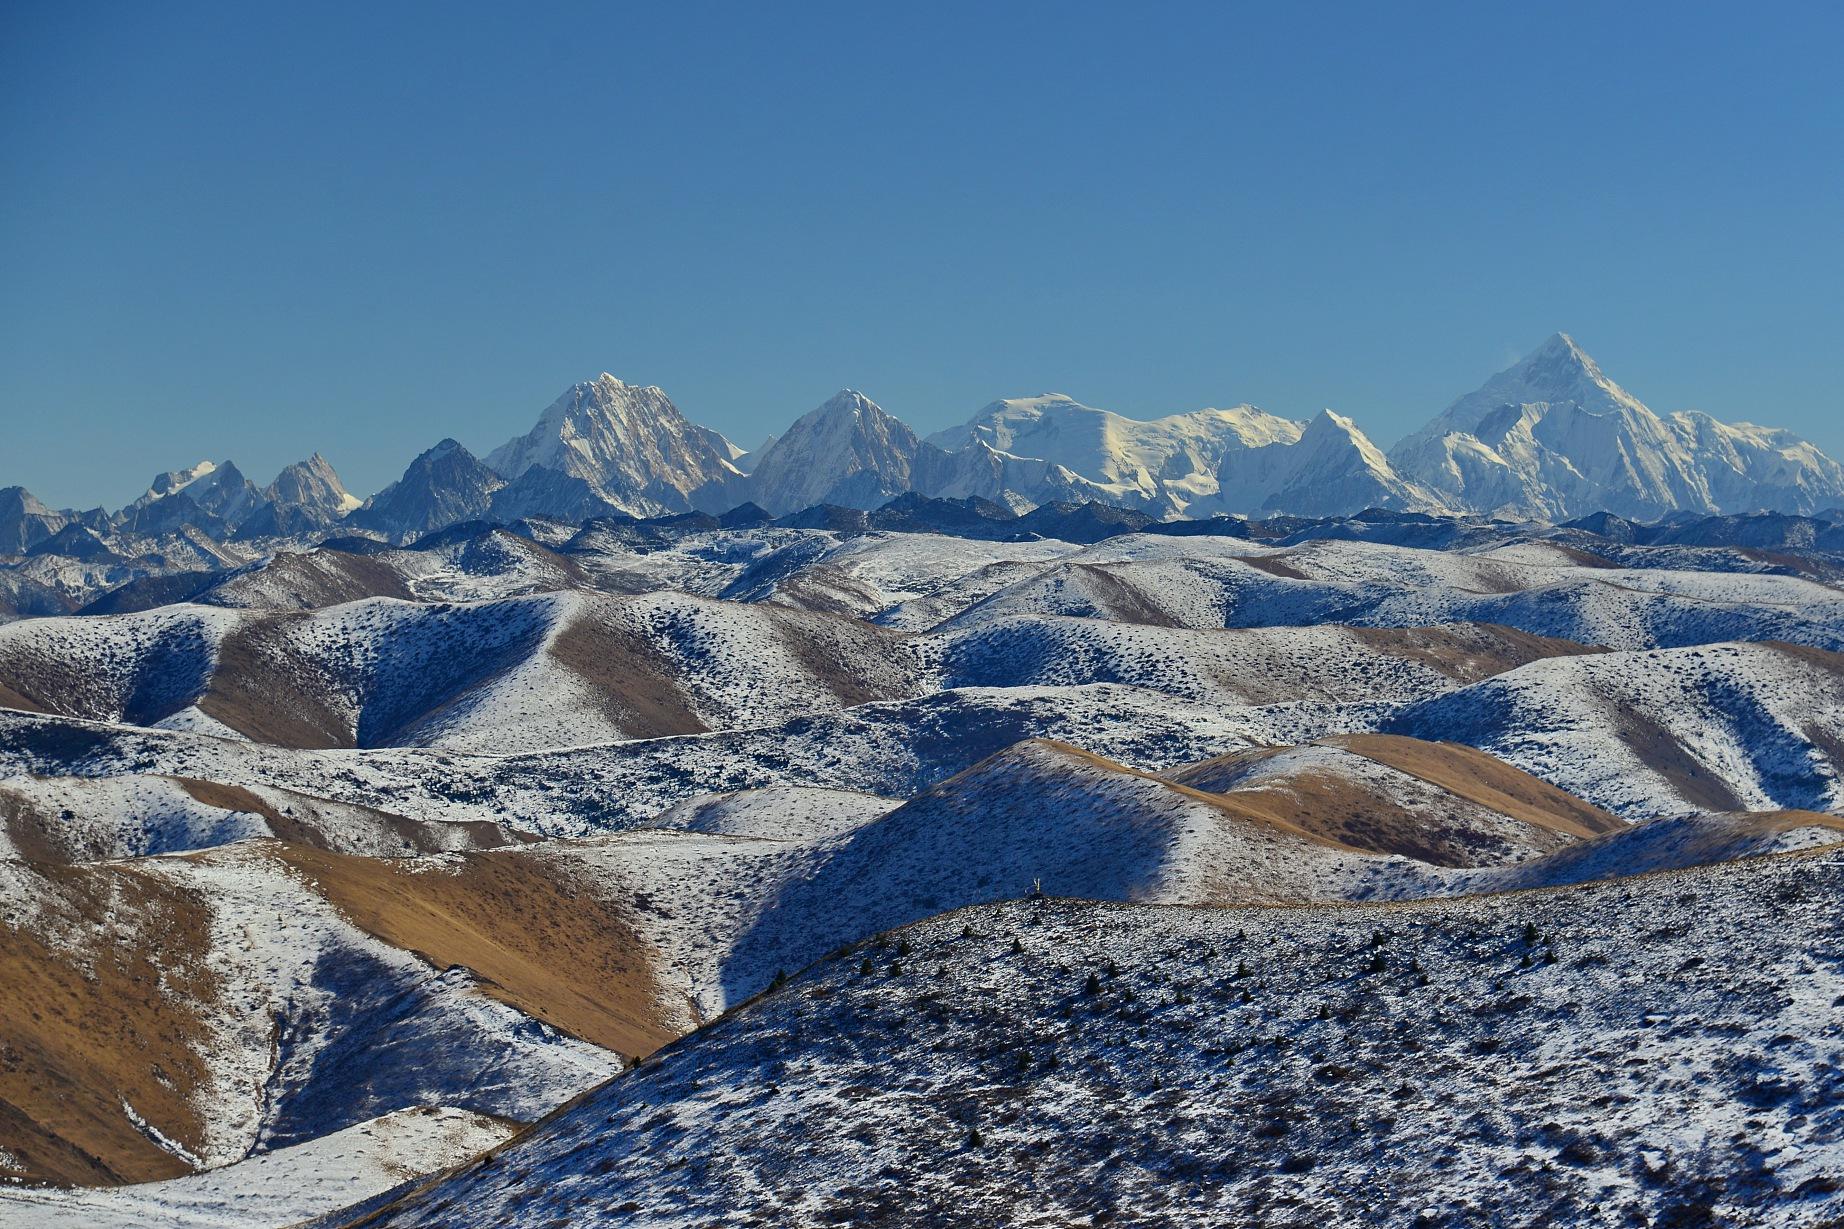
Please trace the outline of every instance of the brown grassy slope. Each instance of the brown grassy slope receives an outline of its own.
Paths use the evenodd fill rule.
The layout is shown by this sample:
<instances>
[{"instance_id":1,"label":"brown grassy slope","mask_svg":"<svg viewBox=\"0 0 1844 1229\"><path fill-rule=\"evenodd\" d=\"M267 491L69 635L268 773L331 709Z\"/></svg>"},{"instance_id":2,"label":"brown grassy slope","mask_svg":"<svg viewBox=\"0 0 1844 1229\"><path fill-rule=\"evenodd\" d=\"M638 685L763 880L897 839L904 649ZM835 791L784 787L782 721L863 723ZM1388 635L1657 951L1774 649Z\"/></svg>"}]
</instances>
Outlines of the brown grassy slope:
<instances>
[{"instance_id":1,"label":"brown grassy slope","mask_svg":"<svg viewBox=\"0 0 1844 1229\"><path fill-rule=\"evenodd\" d=\"M0 645L0 705L25 711L47 713L90 719L107 719L116 707L109 684L92 673L93 662L65 660L42 651L42 646L29 642Z\"/></svg>"},{"instance_id":2,"label":"brown grassy slope","mask_svg":"<svg viewBox=\"0 0 1844 1229\"><path fill-rule=\"evenodd\" d=\"M1252 555L1240 557L1238 561L1246 565L1279 578L1307 581L1313 579L1309 575L1285 561L1285 555Z\"/></svg>"},{"instance_id":3,"label":"brown grassy slope","mask_svg":"<svg viewBox=\"0 0 1844 1229\"><path fill-rule=\"evenodd\" d=\"M328 804L324 799L275 788L270 791L285 800L280 807L243 787L188 777L173 777L177 784L203 805L262 815L271 833L283 841L323 849L336 848L335 839L319 822L319 808ZM494 848L517 844L520 838L499 825L485 820L421 821L379 809L348 803L335 804L342 813L362 815L382 832L390 833L403 844L405 853L439 852L449 848Z\"/></svg>"},{"instance_id":4,"label":"brown grassy slope","mask_svg":"<svg viewBox=\"0 0 1844 1229\"><path fill-rule=\"evenodd\" d=\"M248 622L222 639L207 688L197 705L203 713L256 741L297 748L349 748L356 745L352 717L329 704L322 695L301 685L303 669L287 631L291 623L308 615L288 613Z\"/></svg>"},{"instance_id":5,"label":"brown grassy slope","mask_svg":"<svg viewBox=\"0 0 1844 1229\"><path fill-rule=\"evenodd\" d=\"M190 1166L151 1142L127 1117L122 1101L188 1149L200 1145L200 1125L189 1095L206 1074L200 1051L206 1030L200 1010L216 998L216 979L202 960L208 948L208 909L196 896L121 864L86 867L19 866L30 900L7 904L6 925L0 925L0 1146L19 1162L15 1175L36 1181L92 1185L154 1180L188 1173ZM125 935L102 923L111 916L125 922Z\"/></svg>"},{"instance_id":6,"label":"brown grassy slope","mask_svg":"<svg viewBox=\"0 0 1844 1229\"><path fill-rule=\"evenodd\" d=\"M306 552L284 551L275 555L260 572L232 579L221 588L234 604L240 604L237 594L246 587L260 587L267 603L278 607L290 601L304 610L376 597L410 600L415 597L392 564L375 557L323 547Z\"/></svg>"},{"instance_id":7,"label":"brown grassy slope","mask_svg":"<svg viewBox=\"0 0 1844 1229\"><path fill-rule=\"evenodd\" d=\"M357 927L393 945L413 951L439 968L461 964L480 976L493 996L580 1038L627 1055L645 1055L678 1036L660 1017L650 949L609 906L580 890L568 876L514 850L460 854L437 866L343 855L299 846L280 846L277 854L298 870Z\"/></svg>"},{"instance_id":8,"label":"brown grassy slope","mask_svg":"<svg viewBox=\"0 0 1844 1229\"><path fill-rule=\"evenodd\" d=\"M520 843L522 837L489 821L419 821L382 810L271 788L264 797L245 787L175 775L167 778L203 806L261 817L269 833L285 841L323 848L352 850L356 839L360 850L392 857L462 848L496 848ZM97 814L94 808L114 807L119 800L80 780L71 780L61 805L54 810L22 785L0 782L0 827L23 859L33 862L80 863L122 856L114 835L119 825L133 817ZM369 827L369 838L349 831L355 824ZM86 794L96 801L86 805Z\"/></svg>"},{"instance_id":9,"label":"brown grassy slope","mask_svg":"<svg viewBox=\"0 0 1844 1229\"><path fill-rule=\"evenodd\" d=\"M189 1172L189 1165L158 1147L131 1123L122 1101L161 1132L196 1151L202 1129L190 1097L208 1075L204 1051L222 991L205 962L209 949L209 900L121 862L74 866L7 863L12 880L0 927L0 1148L20 1162L8 1175L61 1184L104 1185L161 1179ZM484 992L576 1036L628 1055L648 1054L679 1034L661 1019L650 950L621 919L618 908L579 890L565 869L509 849L459 855L437 864L346 855L277 841L259 846L301 874L306 890L323 896L360 930L418 954L437 968L464 965L480 977Z\"/></svg>"},{"instance_id":10,"label":"brown grassy slope","mask_svg":"<svg viewBox=\"0 0 1844 1229\"><path fill-rule=\"evenodd\" d=\"M551 656L601 695L604 714L630 737L641 738L705 732L708 728L695 712L675 678L674 664L641 636L629 630L584 617L574 621L555 636L550 647Z\"/></svg>"},{"instance_id":11,"label":"brown grassy slope","mask_svg":"<svg viewBox=\"0 0 1844 1229\"><path fill-rule=\"evenodd\" d=\"M1776 811L1732 813L1724 817L1753 826L1766 833L1781 833L1804 827L1821 827L1844 833L1844 817L1799 809L1788 809Z\"/></svg>"},{"instance_id":12,"label":"brown grassy slope","mask_svg":"<svg viewBox=\"0 0 1844 1229\"><path fill-rule=\"evenodd\" d=\"M1602 556L1582 549L1557 542L1552 541L1545 544L1567 557L1576 564L1583 567L1607 570L1620 570L1623 566Z\"/></svg>"},{"instance_id":13,"label":"brown grassy slope","mask_svg":"<svg viewBox=\"0 0 1844 1229\"><path fill-rule=\"evenodd\" d=\"M4 682L0 682L0 708L8 708L22 711L40 713L49 711L40 704L26 695L7 686Z\"/></svg>"},{"instance_id":14,"label":"brown grassy slope","mask_svg":"<svg viewBox=\"0 0 1844 1229\"><path fill-rule=\"evenodd\" d=\"M1625 825L1609 814L1474 749L1393 736L1347 736L1327 741L1410 778L1397 791L1330 768L1303 767L1284 776L1270 774L1242 788L1238 783L1253 766L1281 755L1288 748L1253 748L1185 766L1167 774L1168 779L1230 800L1244 810L1270 817L1346 847L1376 854L1401 855L1436 866L1456 867L1489 865L1547 852Z\"/></svg>"},{"instance_id":15,"label":"brown grassy slope","mask_svg":"<svg viewBox=\"0 0 1844 1229\"><path fill-rule=\"evenodd\" d=\"M1131 582L1118 576L1108 564L1069 564L1069 572L1083 578L1106 616L1116 621L1152 626L1175 627L1179 624Z\"/></svg>"},{"instance_id":16,"label":"brown grassy slope","mask_svg":"<svg viewBox=\"0 0 1844 1229\"><path fill-rule=\"evenodd\" d=\"M0 828L23 858L34 861L66 862L87 860L86 852L68 838L68 828L59 817L48 813L38 801L0 782Z\"/></svg>"},{"instance_id":17,"label":"brown grassy slope","mask_svg":"<svg viewBox=\"0 0 1844 1229\"><path fill-rule=\"evenodd\" d=\"M1700 757L1663 723L1646 714L1622 705L1614 713L1616 735L1639 762L1665 778L1679 797L1692 807L1712 811L1740 811L1746 805L1722 777L1709 769Z\"/></svg>"},{"instance_id":18,"label":"brown grassy slope","mask_svg":"<svg viewBox=\"0 0 1844 1229\"><path fill-rule=\"evenodd\" d=\"M1351 633L1377 650L1419 661L1462 684L1475 682L1535 661L1556 657L1595 654L1608 651L1604 647L1587 645L1566 639L1542 636L1493 623L1454 623L1436 627L1416 628L1384 628L1350 627Z\"/></svg>"},{"instance_id":19,"label":"brown grassy slope","mask_svg":"<svg viewBox=\"0 0 1844 1229\"><path fill-rule=\"evenodd\" d=\"M1399 735L1358 734L1335 737L1327 741L1440 787L1457 796L1536 826L1582 838L1626 828L1625 823L1610 813L1475 748L1456 743L1434 742Z\"/></svg>"},{"instance_id":20,"label":"brown grassy slope","mask_svg":"<svg viewBox=\"0 0 1844 1229\"><path fill-rule=\"evenodd\" d=\"M1307 844L1356 853L1370 852L1365 846L1349 843L1326 831L1307 812L1274 806L1245 794L1223 793L1197 788L1174 775L1161 775L1142 771L1053 739L1028 740L1050 747L1072 759L1118 774L1154 782L1178 795L1206 805L1219 812L1256 827L1274 831ZM979 772L984 765L1009 754L1014 749L1008 748L968 772ZM952 787L951 781L934 788L941 791Z\"/></svg>"}]
</instances>

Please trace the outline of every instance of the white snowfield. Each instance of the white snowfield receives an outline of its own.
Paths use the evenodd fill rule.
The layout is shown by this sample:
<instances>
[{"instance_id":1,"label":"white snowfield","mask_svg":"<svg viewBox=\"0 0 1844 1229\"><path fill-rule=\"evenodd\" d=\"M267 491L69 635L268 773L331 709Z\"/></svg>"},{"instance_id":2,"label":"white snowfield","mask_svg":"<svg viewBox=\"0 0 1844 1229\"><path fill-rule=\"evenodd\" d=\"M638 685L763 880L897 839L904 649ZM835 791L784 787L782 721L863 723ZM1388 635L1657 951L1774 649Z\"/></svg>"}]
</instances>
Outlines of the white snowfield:
<instances>
[{"instance_id":1,"label":"white snowfield","mask_svg":"<svg viewBox=\"0 0 1844 1229\"><path fill-rule=\"evenodd\" d=\"M1005 455L1045 460L1093 482L1116 503L1139 502L1181 510L1219 491L1217 474L1227 452L1297 443L1304 425L1246 405L1225 409L1206 409L1149 420L1134 419L1083 404L1061 393L997 401L978 412L970 422L929 436L930 442L949 451L977 442Z\"/></svg>"},{"instance_id":2,"label":"white snowfield","mask_svg":"<svg viewBox=\"0 0 1844 1229\"><path fill-rule=\"evenodd\" d=\"M509 1122L465 1110L433 1106L396 1111L304 1142L175 1179L123 1187L82 1189L0 1188L0 1220L19 1229L154 1229L161 1226L194 1226L198 1229L280 1229L384 1195L421 1177L449 1167L502 1142L515 1129Z\"/></svg>"}]
</instances>

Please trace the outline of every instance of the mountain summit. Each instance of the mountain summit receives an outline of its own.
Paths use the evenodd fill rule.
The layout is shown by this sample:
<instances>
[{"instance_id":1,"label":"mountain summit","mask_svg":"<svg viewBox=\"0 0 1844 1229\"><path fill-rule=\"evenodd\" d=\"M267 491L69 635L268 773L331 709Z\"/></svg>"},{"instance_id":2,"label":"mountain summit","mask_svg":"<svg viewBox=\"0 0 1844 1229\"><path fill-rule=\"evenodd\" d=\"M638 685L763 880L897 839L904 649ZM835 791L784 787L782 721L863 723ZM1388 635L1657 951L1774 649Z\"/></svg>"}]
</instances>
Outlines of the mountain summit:
<instances>
[{"instance_id":1,"label":"mountain summit","mask_svg":"<svg viewBox=\"0 0 1844 1229\"><path fill-rule=\"evenodd\" d=\"M353 525L385 534L397 540L408 540L459 521L477 519L486 512L492 494L506 483L453 438L443 440L413 460L399 480L380 491L349 517Z\"/></svg>"},{"instance_id":2,"label":"mountain summit","mask_svg":"<svg viewBox=\"0 0 1844 1229\"><path fill-rule=\"evenodd\" d=\"M1389 461L1406 477L1425 485L1454 508L1556 521L1606 511L1634 519L1656 519L1677 511L1706 513L1766 510L1806 513L1844 500L1844 470L1804 441L1784 432L1767 432L1748 424L1726 425L1704 415L1659 416L1612 380L1569 335L1557 332L1517 364L1497 374L1391 450Z\"/></svg>"},{"instance_id":3,"label":"mountain summit","mask_svg":"<svg viewBox=\"0 0 1844 1229\"><path fill-rule=\"evenodd\" d=\"M1223 510L1240 515L1337 516L1366 508L1429 512L1448 511L1439 497L1418 484L1400 476L1383 453L1350 418L1325 409L1313 418L1297 439L1226 453L1218 473L1218 503Z\"/></svg>"},{"instance_id":4,"label":"mountain summit","mask_svg":"<svg viewBox=\"0 0 1844 1229\"><path fill-rule=\"evenodd\" d=\"M589 494L617 510L639 516L685 512L695 508L718 512L738 503L741 473L732 462L740 452L718 433L690 422L659 387L630 385L605 372L593 380L574 385L551 404L528 433L510 441L488 455L486 465L506 479L514 482L536 467L582 482ZM527 507L525 515L545 510Z\"/></svg>"},{"instance_id":5,"label":"mountain summit","mask_svg":"<svg viewBox=\"0 0 1844 1229\"><path fill-rule=\"evenodd\" d=\"M802 417L757 454L749 476L752 499L773 513L784 514L822 503L872 509L905 492L934 486L920 470L938 468L939 451L922 443L913 430L858 391L845 389Z\"/></svg>"},{"instance_id":6,"label":"mountain summit","mask_svg":"<svg viewBox=\"0 0 1844 1229\"><path fill-rule=\"evenodd\" d=\"M930 441L944 448L960 448L975 442L1003 455L1046 461L1096 486L1091 497L1164 515L1183 514L1193 502L1215 493L1217 472L1227 454L1298 441L1304 426L1245 404L1227 409L1210 408L1148 420L1135 419L1079 402L1063 393L991 402L968 423L935 434Z\"/></svg>"}]
</instances>

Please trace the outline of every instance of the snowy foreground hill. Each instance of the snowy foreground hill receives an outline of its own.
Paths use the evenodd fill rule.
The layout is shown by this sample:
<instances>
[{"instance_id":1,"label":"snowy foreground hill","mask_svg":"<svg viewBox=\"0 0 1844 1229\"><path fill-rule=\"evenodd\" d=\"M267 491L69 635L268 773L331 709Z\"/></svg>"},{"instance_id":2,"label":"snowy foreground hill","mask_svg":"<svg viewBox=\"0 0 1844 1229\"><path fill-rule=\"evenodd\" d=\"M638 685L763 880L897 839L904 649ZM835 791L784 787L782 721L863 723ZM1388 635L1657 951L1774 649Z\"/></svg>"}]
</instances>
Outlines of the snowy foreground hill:
<instances>
[{"instance_id":1,"label":"snowy foreground hill","mask_svg":"<svg viewBox=\"0 0 1844 1229\"><path fill-rule=\"evenodd\" d=\"M664 414L656 400L597 386L552 407L568 448L537 429L474 471L449 449L417 481L467 477L478 505L575 493L583 518L463 521L408 544L337 532L318 542L179 536L217 562L121 578L107 561L39 553L11 575L93 600L17 608L0 633L0 1219L23 1225L1714 1225L1844 1224L1844 943L1837 908L1844 838L1844 541L1833 518L1774 514L1548 522L1386 511L1318 519L1163 521L1123 506L898 497L876 506L636 519L599 510L659 458L594 434L598 413ZM968 449L1111 447L1138 466L1251 465L1243 453L1308 445L1326 429L1233 410L1139 428L1036 398L993 406L962 435L929 444L881 422L867 441L824 414L786 435L932 474ZM329 517L360 515L320 466L261 490L223 467L166 476L135 514L150 526L188 489L224 519L297 493ZM815 475L679 423L683 487L727 489L765 472L790 504L810 498ZM1556 347L1506 397L1548 381L1643 427L1642 406ZM1470 402L1451 411L1446 450L1544 435L1551 412L1495 416ZM1460 476L1530 497L1548 461L1505 442L1509 475L1473 467ZM1124 462L1089 481L1117 493L1140 480Z\"/></svg>"},{"instance_id":2,"label":"snowy foreground hill","mask_svg":"<svg viewBox=\"0 0 1844 1229\"><path fill-rule=\"evenodd\" d=\"M817 1224L1132 1225L1826 1225L1844 1213L1844 1041L1836 1024L1844 978L1836 864L1804 855L1575 889L1385 908L1191 910L1044 902L969 909L853 946L479 1159L358 1222L374 1226Z\"/></svg>"}]
</instances>

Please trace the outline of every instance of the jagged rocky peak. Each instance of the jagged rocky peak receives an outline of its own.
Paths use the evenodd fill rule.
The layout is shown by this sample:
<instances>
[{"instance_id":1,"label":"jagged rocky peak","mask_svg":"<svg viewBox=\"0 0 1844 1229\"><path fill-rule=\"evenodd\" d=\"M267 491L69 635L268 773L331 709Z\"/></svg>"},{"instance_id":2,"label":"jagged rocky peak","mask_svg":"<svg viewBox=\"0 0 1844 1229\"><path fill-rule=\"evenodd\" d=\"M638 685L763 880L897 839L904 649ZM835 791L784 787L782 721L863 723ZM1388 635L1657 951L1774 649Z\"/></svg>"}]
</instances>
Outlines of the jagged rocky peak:
<instances>
[{"instance_id":1,"label":"jagged rocky peak","mask_svg":"<svg viewBox=\"0 0 1844 1229\"><path fill-rule=\"evenodd\" d=\"M72 521L71 515L51 509L23 487L15 486L0 489L0 555L18 555L54 536Z\"/></svg>"},{"instance_id":2,"label":"jagged rocky peak","mask_svg":"<svg viewBox=\"0 0 1844 1229\"><path fill-rule=\"evenodd\" d=\"M355 526L381 532L401 541L459 521L478 519L487 513L493 493L505 485L504 480L457 441L448 437L415 458L398 481L378 492L349 518Z\"/></svg>"},{"instance_id":3,"label":"jagged rocky peak","mask_svg":"<svg viewBox=\"0 0 1844 1229\"><path fill-rule=\"evenodd\" d=\"M631 385L607 373L572 386L545 409L533 429L489 453L487 464L510 481L540 467L584 482L590 495L621 511L644 516L736 503L742 473L731 463L737 448L717 432L690 422L660 387Z\"/></svg>"},{"instance_id":4,"label":"jagged rocky peak","mask_svg":"<svg viewBox=\"0 0 1844 1229\"><path fill-rule=\"evenodd\" d=\"M215 537L225 536L263 503L262 493L231 461L213 462L206 460L183 469L164 472L155 478L144 494L116 515L119 528L142 534L171 533L189 525Z\"/></svg>"},{"instance_id":5,"label":"jagged rocky peak","mask_svg":"<svg viewBox=\"0 0 1844 1229\"><path fill-rule=\"evenodd\" d=\"M260 492L262 502L234 525L236 537L245 539L300 536L326 529L360 506L361 502L348 492L329 462L318 451L306 460L295 462L283 468L272 482Z\"/></svg>"},{"instance_id":6,"label":"jagged rocky peak","mask_svg":"<svg viewBox=\"0 0 1844 1229\"><path fill-rule=\"evenodd\" d=\"M877 507L894 495L932 485L931 471L939 466L939 451L923 444L910 428L860 392L845 389L799 419L760 453L753 455L749 482L752 499L772 512L785 513L822 503L861 508Z\"/></svg>"},{"instance_id":7,"label":"jagged rocky peak","mask_svg":"<svg viewBox=\"0 0 1844 1229\"><path fill-rule=\"evenodd\" d=\"M265 496L272 501L283 504L329 510L341 515L359 506L361 501L350 494L330 463L317 451L307 459L287 465L264 491Z\"/></svg>"},{"instance_id":8,"label":"jagged rocky peak","mask_svg":"<svg viewBox=\"0 0 1844 1229\"><path fill-rule=\"evenodd\" d=\"M1516 422L1520 408L1573 406L1592 416L1616 414L1643 420L1657 418L1639 400L1607 376L1596 361L1567 333L1557 332L1519 362L1491 377L1478 389L1459 398L1418 436L1440 431L1479 432L1489 418L1501 421L1496 434L1504 434L1506 422Z\"/></svg>"},{"instance_id":9,"label":"jagged rocky peak","mask_svg":"<svg viewBox=\"0 0 1844 1229\"><path fill-rule=\"evenodd\" d=\"M1612 381L1570 336L1558 332L1521 361L1489 378L1478 390L1460 397L1429 424L1397 445L1390 458L1400 471L1435 490L1454 505L1497 514L1556 520L1604 509L1647 519L1684 506L1707 511L1710 506L1689 458L1662 421L1634 397Z\"/></svg>"},{"instance_id":10,"label":"jagged rocky peak","mask_svg":"<svg viewBox=\"0 0 1844 1229\"><path fill-rule=\"evenodd\" d=\"M1596 361L1567 333L1556 332L1530 354L1503 374L1503 383L1540 396L1526 396L1523 400L1572 401L1588 406L1601 399L1629 406L1638 405L1637 400L1606 376Z\"/></svg>"},{"instance_id":11,"label":"jagged rocky peak","mask_svg":"<svg viewBox=\"0 0 1844 1229\"><path fill-rule=\"evenodd\" d=\"M229 461L204 461L158 475L139 498L118 513L51 511L18 487L0 495L0 553L21 554L76 522L130 556L148 547L116 539L173 535L189 528L213 540L304 539L352 516L352 527L403 539L461 520L542 519L573 523L604 516L715 515L752 500L779 517L824 503L866 511L908 492L948 499L984 498L1020 514L1047 503L1099 503L1161 519L1240 515L1346 516L1360 509L1478 514L1558 523L1604 511L1638 522L1763 511L1810 516L1844 505L1844 466L1790 432L1684 411L1660 416L1612 379L1573 337L1559 331L1384 454L1351 418L1329 411L1300 422L1244 404L1137 420L1057 392L990 402L967 422L923 438L860 391L844 389L747 455L717 432L691 422L658 386L630 384L607 372L572 386L545 407L530 430L480 459L449 439L412 461L402 478L361 507L319 453L289 466L260 490Z\"/></svg>"},{"instance_id":12,"label":"jagged rocky peak","mask_svg":"<svg viewBox=\"0 0 1844 1229\"><path fill-rule=\"evenodd\" d=\"M157 475L138 502L146 502L172 494L189 486L195 482L214 473L218 468L217 464L209 460L202 460L190 466Z\"/></svg>"},{"instance_id":13,"label":"jagged rocky peak","mask_svg":"<svg viewBox=\"0 0 1844 1229\"><path fill-rule=\"evenodd\" d=\"M859 391L845 388L800 418L774 443L778 445L787 444L797 436L812 441L830 436L856 440L888 440L904 446L918 438L908 426Z\"/></svg>"}]
</instances>

